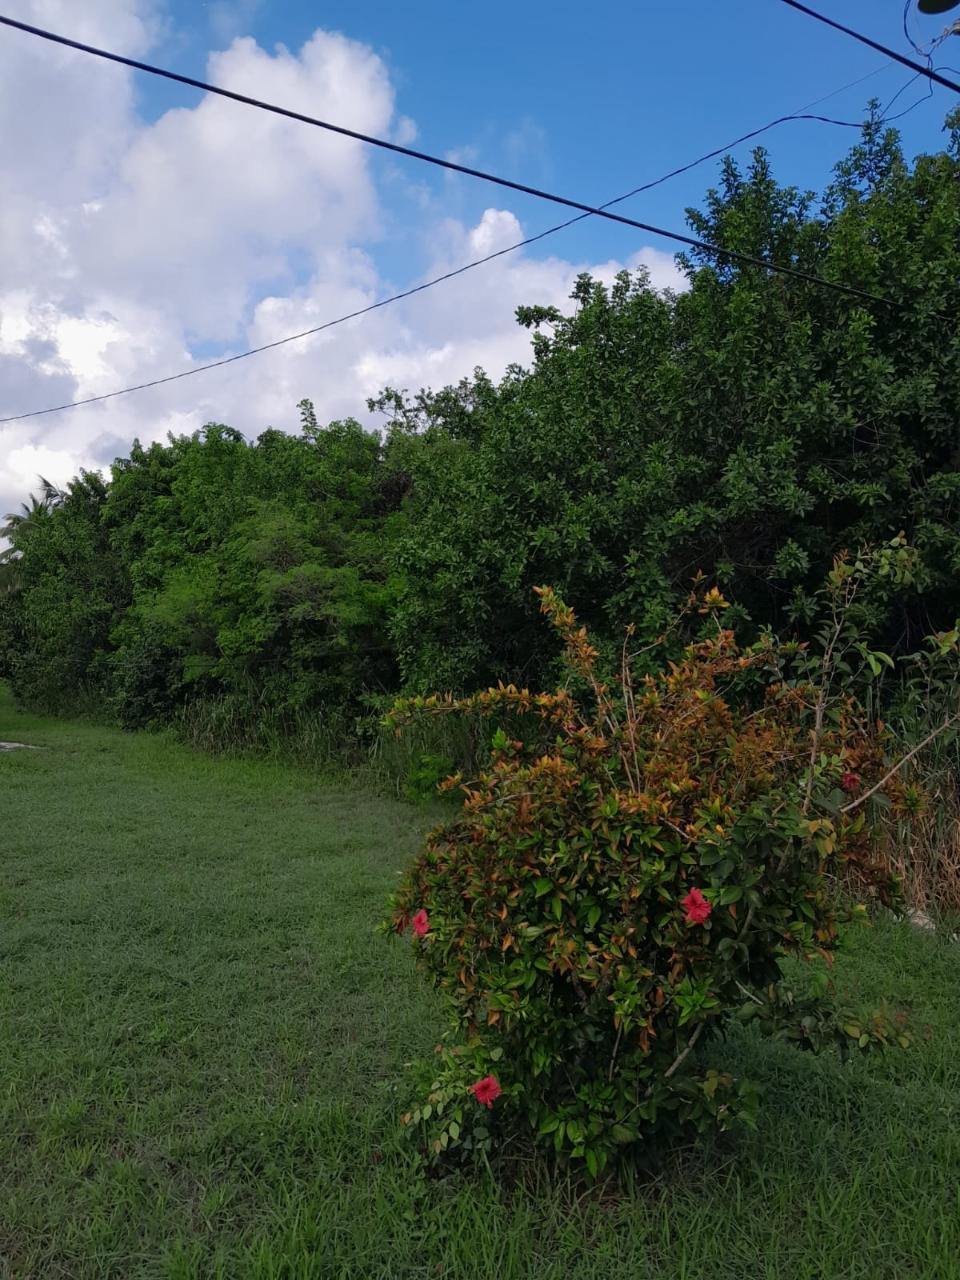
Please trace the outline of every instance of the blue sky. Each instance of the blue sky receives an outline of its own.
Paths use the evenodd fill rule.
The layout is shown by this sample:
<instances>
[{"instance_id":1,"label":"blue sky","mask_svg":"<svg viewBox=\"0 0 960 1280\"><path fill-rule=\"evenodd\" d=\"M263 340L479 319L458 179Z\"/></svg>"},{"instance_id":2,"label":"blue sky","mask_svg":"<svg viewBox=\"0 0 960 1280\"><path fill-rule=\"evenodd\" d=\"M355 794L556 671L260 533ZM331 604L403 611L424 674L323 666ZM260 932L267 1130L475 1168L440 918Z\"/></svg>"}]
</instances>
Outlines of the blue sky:
<instances>
[{"instance_id":1,"label":"blue sky","mask_svg":"<svg viewBox=\"0 0 960 1280\"><path fill-rule=\"evenodd\" d=\"M568 216L553 205L435 169L5 30L0 32L0 117L18 122L0 150L0 417L112 392L303 331L531 235ZM10 16L375 134L414 141L417 147L589 202L602 202L868 75L822 105L822 112L856 121L872 95L885 102L910 79L908 71L774 0L505 3L473 7L435 0L404 5L336 0L3 0ZM40 473L61 484L80 468L104 468L136 437L147 442L223 420L253 437L269 425L297 430L297 401L312 397L321 420L351 415L371 424L365 401L387 384L411 390L458 381L480 365L494 376L529 356L529 334L514 323L519 303L565 306L578 271L609 281L617 270L647 266L655 288L680 284L671 243L633 229L591 219L530 248L317 337L143 392L0 427L0 513L26 495ZM814 123L790 123L765 136L780 181L820 190L857 132ZM719 170L715 160L620 207L642 220L684 231L686 206L698 204ZM901 0L822 1L842 19L905 51ZM908 153L939 148L952 95L939 88L900 124ZM933 39L946 23L911 15L917 40ZM960 63L960 39L951 36L941 54ZM914 84L896 109L923 95Z\"/></svg>"},{"instance_id":2,"label":"blue sky","mask_svg":"<svg viewBox=\"0 0 960 1280\"><path fill-rule=\"evenodd\" d=\"M319 24L372 46L390 67L400 110L418 123L417 145L434 153L467 152L475 165L588 201L603 201L882 67L878 74L822 104L822 113L857 121L871 95L886 103L910 78L910 72L774 0L713 0L570 3L491 3L467 7L445 0L399 4L252 0L216 3L176 0L168 6L168 36L156 54L202 77L208 50L226 37L251 34L265 49L279 43L296 50ZM852 131L811 122L782 125L764 138L781 180L818 189L854 138ZM492 202L513 209L530 231L562 220L548 204L492 190L477 182L439 179L412 161L398 163L404 177L436 187L452 214L470 221ZM698 201L718 171L714 161L623 206L634 217L683 230L685 207ZM912 53L903 37L901 0L824 0L823 10L900 51ZM898 124L910 153L937 148L952 94L938 87L931 98ZM597 257L628 252L638 238L631 230L589 222L562 234L564 253ZM190 99L180 89L140 81L145 112ZM947 22L912 10L910 28L918 43L939 34ZM404 217L395 253L386 242L380 249L387 263L400 262L411 247ZM927 92L921 81L899 99L898 111ZM532 254L555 251L550 240ZM746 157L754 143L734 152Z\"/></svg>"}]
</instances>

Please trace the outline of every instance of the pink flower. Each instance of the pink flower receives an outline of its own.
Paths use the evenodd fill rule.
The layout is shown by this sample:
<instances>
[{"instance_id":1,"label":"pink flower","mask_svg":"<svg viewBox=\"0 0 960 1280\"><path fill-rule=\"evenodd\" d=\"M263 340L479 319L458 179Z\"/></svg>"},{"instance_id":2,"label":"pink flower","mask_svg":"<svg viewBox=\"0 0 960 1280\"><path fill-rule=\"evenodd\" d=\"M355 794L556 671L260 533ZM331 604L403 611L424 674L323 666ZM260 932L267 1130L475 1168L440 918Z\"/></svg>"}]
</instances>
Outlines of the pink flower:
<instances>
[{"instance_id":1,"label":"pink flower","mask_svg":"<svg viewBox=\"0 0 960 1280\"><path fill-rule=\"evenodd\" d=\"M841 778L841 787L846 791L851 793L855 792L859 789L861 782L861 778L859 774L851 771L845 771Z\"/></svg>"},{"instance_id":2,"label":"pink flower","mask_svg":"<svg viewBox=\"0 0 960 1280\"><path fill-rule=\"evenodd\" d=\"M472 1092L478 1102L492 1109L493 1103L501 1094L502 1090L495 1076L490 1075L469 1086L469 1091Z\"/></svg>"},{"instance_id":3,"label":"pink flower","mask_svg":"<svg viewBox=\"0 0 960 1280\"><path fill-rule=\"evenodd\" d=\"M691 924L704 924L712 912L712 905L705 897L699 888L693 888L683 900L681 904L686 909L686 923Z\"/></svg>"},{"instance_id":4,"label":"pink flower","mask_svg":"<svg viewBox=\"0 0 960 1280\"><path fill-rule=\"evenodd\" d=\"M421 909L413 916L412 923L413 932L418 937L422 937L426 935L430 928L429 917L425 909Z\"/></svg>"}]
</instances>

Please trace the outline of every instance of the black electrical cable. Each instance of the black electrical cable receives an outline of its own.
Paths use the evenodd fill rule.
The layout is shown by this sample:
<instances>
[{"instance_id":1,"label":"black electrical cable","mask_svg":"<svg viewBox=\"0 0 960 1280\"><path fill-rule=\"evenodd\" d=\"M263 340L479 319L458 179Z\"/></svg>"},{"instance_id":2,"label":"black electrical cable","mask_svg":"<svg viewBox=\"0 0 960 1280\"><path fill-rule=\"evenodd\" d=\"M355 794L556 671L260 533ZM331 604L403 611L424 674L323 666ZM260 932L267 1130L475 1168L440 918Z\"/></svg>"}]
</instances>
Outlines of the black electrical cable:
<instances>
[{"instance_id":1,"label":"black electrical cable","mask_svg":"<svg viewBox=\"0 0 960 1280\"><path fill-rule=\"evenodd\" d=\"M21 414L0 418L1 425L102 401L168 383L232 363L324 331L416 294L522 247L537 242L561 228L553 227L527 239L494 252L404 291L376 301L364 307L306 330L242 352L143 383L56 406ZM579 217L561 225L568 226L575 221L580 221Z\"/></svg>"},{"instance_id":2,"label":"black electrical cable","mask_svg":"<svg viewBox=\"0 0 960 1280\"><path fill-rule=\"evenodd\" d=\"M867 36L811 8L799 0L781 0L787 5L853 38L935 82L960 94L960 83L949 80L931 66L919 63Z\"/></svg>"},{"instance_id":3,"label":"black electrical cable","mask_svg":"<svg viewBox=\"0 0 960 1280\"><path fill-rule=\"evenodd\" d=\"M905 0L903 14L902 23L904 35L916 54L927 59L927 64L930 65L930 60L929 55L925 55L923 49L917 44L912 35L909 28L909 16L911 7L913 0Z\"/></svg>"},{"instance_id":4,"label":"black electrical cable","mask_svg":"<svg viewBox=\"0 0 960 1280\"><path fill-rule=\"evenodd\" d=\"M592 216L585 212L554 226L401 292L387 297L345 315L275 341L140 384L136 384L107 393L0 419L0 425L74 408L161 385L217 368L313 335L407 298L515 251L533 244ZM662 184L784 123L795 121L814 121L850 128L862 128L862 122L843 120L809 113L809 109L856 86L886 68L881 66L798 110L769 122L663 175L606 202L597 208L605 209ZM886 117L886 111L909 85L910 80L885 108L884 117L894 121L909 113L923 98L893 117Z\"/></svg>"},{"instance_id":5,"label":"black electrical cable","mask_svg":"<svg viewBox=\"0 0 960 1280\"><path fill-rule=\"evenodd\" d=\"M891 299L748 254L720 247L684 234L614 213L608 210L448 160L396 143L325 121L248 96L224 89L193 78L85 44L0 14L0 24L21 30L49 41L180 83L383 149L509 189L672 240L712 255L811 283L838 293L883 305L899 307L899 303Z\"/></svg>"},{"instance_id":6,"label":"black electrical cable","mask_svg":"<svg viewBox=\"0 0 960 1280\"><path fill-rule=\"evenodd\" d=\"M572 218L399 293L381 299L367 306L309 329L245 351L140 384L136 384L107 393L0 419L2 425L106 400L137 391L161 385L226 365L318 333L407 298L515 251L533 244L590 217L592 213L582 213ZM604 209L649 190L689 171L747 141L751 140L786 122L811 120L852 128L862 128L862 122L849 122L803 112L798 112L775 120L701 156L696 159L609 201L598 207ZM900 115L913 109L914 104Z\"/></svg>"}]
</instances>

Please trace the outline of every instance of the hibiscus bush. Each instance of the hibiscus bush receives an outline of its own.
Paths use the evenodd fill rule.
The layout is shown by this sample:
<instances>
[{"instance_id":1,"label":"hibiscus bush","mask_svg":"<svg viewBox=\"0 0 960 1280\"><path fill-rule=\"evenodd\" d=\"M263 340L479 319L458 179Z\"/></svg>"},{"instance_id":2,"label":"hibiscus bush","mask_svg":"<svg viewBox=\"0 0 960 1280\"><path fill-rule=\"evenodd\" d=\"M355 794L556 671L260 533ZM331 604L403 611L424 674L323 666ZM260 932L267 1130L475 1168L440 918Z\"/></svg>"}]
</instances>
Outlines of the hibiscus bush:
<instances>
[{"instance_id":1,"label":"hibiscus bush","mask_svg":"<svg viewBox=\"0 0 960 1280\"><path fill-rule=\"evenodd\" d=\"M494 731L489 761L475 780L453 776L443 786L463 791L463 809L433 832L400 883L386 927L412 933L418 959L448 1001L453 1024L419 1105L403 1118L432 1155L470 1154L527 1134L564 1159L582 1162L593 1175L640 1143L751 1118L755 1091L717 1066L722 1050L707 1047L735 1020L750 1020L809 1049L831 1042L863 1050L904 1035L883 1017L855 1018L830 1007L822 977L803 1000L782 986L784 960L790 956L829 960L838 938L841 880L893 904L898 891L876 854L868 804L887 785L883 735L849 693L833 689L850 676L850 605L872 566L842 558L831 574L828 611L819 651L764 639L744 647L721 622L727 603L716 589L692 594L685 621L690 642L674 645L674 659L632 653L629 633L617 676L602 678L598 653L568 607L548 588L539 589L541 609L562 638L570 681L551 694L502 685L461 699L437 696L399 701L389 719L398 730L421 715L484 713L510 725L537 717L542 728L527 741Z\"/></svg>"}]
</instances>

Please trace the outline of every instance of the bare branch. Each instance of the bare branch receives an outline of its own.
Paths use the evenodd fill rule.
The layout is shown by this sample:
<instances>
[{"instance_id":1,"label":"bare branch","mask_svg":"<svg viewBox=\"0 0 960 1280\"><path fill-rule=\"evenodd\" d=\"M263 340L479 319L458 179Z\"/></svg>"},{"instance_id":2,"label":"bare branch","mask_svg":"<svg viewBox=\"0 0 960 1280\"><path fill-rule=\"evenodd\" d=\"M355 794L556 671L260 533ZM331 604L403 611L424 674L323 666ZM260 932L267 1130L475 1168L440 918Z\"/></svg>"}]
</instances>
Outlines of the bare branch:
<instances>
[{"instance_id":1,"label":"bare branch","mask_svg":"<svg viewBox=\"0 0 960 1280\"><path fill-rule=\"evenodd\" d=\"M738 988L744 996L762 1007L765 1002L754 993L750 992L744 985L737 981L736 984Z\"/></svg>"},{"instance_id":2,"label":"bare branch","mask_svg":"<svg viewBox=\"0 0 960 1280\"><path fill-rule=\"evenodd\" d=\"M623 1021L621 1021L617 1034L611 1057L608 1075L608 1081L612 1081L614 1074L616 1062L623 1033L624 1025Z\"/></svg>"},{"instance_id":3,"label":"bare branch","mask_svg":"<svg viewBox=\"0 0 960 1280\"><path fill-rule=\"evenodd\" d=\"M895 764L877 783L861 796L841 808L840 813L848 813L859 807L878 791L913 757L952 725L960 720L960 711L949 717Z\"/></svg>"},{"instance_id":4,"label":"bare branch","mask_svg":"<svg viewBox=\"0 0 960 1280\"><path fill-rule=\"evenodd\" d=\"M675 1060L665 1073L663 1079L668 1079L677 1071L695 1046L706 1024L701 1021L695 1029L691 1037L683 1051L679 1054Z\"/></svg>"}]
</instances>

